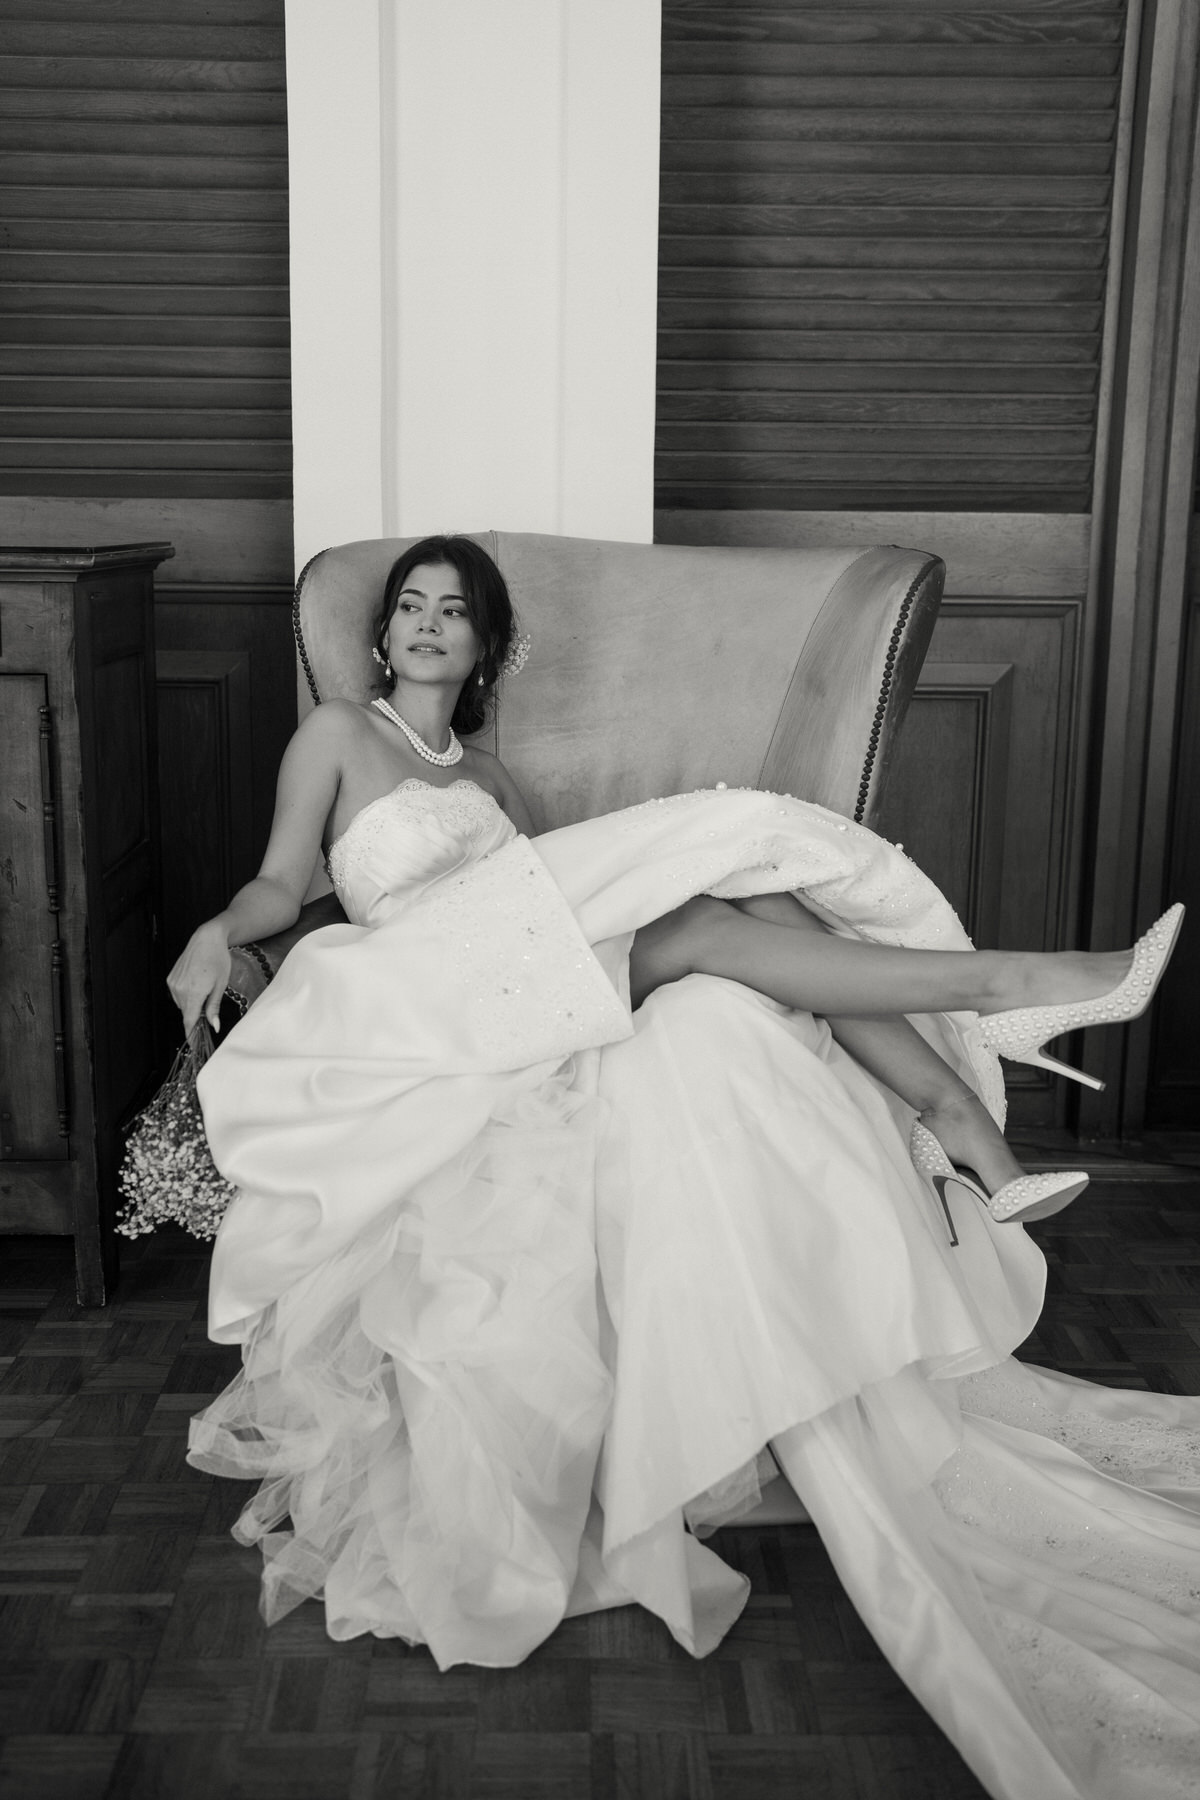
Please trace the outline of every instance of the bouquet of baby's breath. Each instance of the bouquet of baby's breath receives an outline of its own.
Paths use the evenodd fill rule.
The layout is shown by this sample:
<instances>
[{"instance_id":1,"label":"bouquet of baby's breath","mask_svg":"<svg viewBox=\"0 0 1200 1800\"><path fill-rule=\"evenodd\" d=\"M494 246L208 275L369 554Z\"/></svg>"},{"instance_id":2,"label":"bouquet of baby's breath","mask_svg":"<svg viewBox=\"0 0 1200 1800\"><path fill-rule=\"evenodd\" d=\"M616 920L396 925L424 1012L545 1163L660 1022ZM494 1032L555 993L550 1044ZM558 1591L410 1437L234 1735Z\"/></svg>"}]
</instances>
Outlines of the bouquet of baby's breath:
<instances>
[{"instance_id":1,"label":"bouquet of baby's breath","mask_svg":"<svg viewBox=\"0 0 1200 1800\"><path fill-rule=\"evenodd\" d=\"M178 1223L198 1238L212 1238L236 1189L218 1173L209 1150L196 1089L197 1074L213 1050L212 1032L202 1016L176 1057L165 1083L131 1128L117 1188L125 1202L115 1229L132 1239L165 1223Z\"/></svg>"}]
</instances>

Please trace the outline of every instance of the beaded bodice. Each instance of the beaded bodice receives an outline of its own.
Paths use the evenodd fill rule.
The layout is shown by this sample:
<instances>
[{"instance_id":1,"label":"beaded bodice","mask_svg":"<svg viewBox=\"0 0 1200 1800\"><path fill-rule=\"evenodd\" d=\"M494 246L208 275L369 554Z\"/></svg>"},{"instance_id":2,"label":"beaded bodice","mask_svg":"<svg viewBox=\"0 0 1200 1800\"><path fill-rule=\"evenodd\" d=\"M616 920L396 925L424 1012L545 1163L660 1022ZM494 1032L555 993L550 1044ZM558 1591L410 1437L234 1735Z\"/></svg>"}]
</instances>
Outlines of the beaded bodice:
<instances>
[{"instance_id":1,"label":"beaded bodice","mask_svg":"<svg viewBox=\"0 0 1200 1800\"><path fill-rule=\"evenodd\" d=\"M326 860L329 876L350 921L362 925L377 926L441 878L485 856L516 835L515 827L489 793L467 778L443 787L412 777L360 810L330 847Z\"/></svg>"}]
</instances>

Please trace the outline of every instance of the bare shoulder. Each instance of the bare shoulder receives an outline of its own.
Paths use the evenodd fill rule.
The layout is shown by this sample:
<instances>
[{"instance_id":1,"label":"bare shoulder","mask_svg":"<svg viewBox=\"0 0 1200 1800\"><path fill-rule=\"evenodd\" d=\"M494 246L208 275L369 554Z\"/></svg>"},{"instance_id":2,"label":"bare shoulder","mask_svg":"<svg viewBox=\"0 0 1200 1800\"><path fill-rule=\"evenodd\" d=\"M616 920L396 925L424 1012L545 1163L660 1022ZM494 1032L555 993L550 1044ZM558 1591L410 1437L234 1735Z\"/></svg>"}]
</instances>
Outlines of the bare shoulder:
<instances>
[{"instance_id":1,"label":"bare shoulder","mask_svg":"<svg viewBox=\"0 0 1200 1800\"><path fill-rule=\"evenodd\" d=\"M363 709L349 701L332 699L317 706L303 717L288 744L280 770L282 788L314 782L324 785L330 780L337 782L344 766L354 758L354 751L369 727L363 716Z\"/></svg>"},{"instance_id":2,"label":"bare shoulder","mask_svg":"<svg viewBox=\"0 0 1200 1800\"><path fill-rule=\"evenodd\" d=\"M301 721L297 728L296 736L303 734L311 738L341 738L359 734L370 727L365 708L349 699L332 698L312 708Z\"/></svg>"},{"instance_id":3,"label":"bare shoulder","mask_svg":"<svg viewBox=\"0 0 1200 1800\"><path fill-rule=\"evenodd\" d=\"M371 730L363 708L350 700L330 699L311 709L300 722L289 744L289 754L302 761L331 756L339 760L346 749L358 742Z\"/></svg>"}]
</instances>

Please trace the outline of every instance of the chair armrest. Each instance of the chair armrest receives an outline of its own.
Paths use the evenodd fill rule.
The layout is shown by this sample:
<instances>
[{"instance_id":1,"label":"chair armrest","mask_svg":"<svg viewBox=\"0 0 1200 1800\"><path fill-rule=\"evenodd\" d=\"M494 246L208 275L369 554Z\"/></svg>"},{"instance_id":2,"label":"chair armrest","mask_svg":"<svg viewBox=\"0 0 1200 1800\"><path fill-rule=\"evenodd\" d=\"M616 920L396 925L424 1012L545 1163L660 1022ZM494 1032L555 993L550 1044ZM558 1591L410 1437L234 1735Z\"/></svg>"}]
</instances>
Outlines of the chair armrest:
<instances>
[{"instance_id":1,"label":"chair armrest","mask_svg":"<svg viewBox=\"0 0 1200 1800\"><path fill-rule=\"evenodd\" d=\"M336 895L331 892L303 906L295 926L261 941L236 947L231 954L232 965L230 979L226 991L242 1010L260 996L274 976L287 953L311 931L327 926L346 922L346 915Z\"/></svg>"}]
</instances>

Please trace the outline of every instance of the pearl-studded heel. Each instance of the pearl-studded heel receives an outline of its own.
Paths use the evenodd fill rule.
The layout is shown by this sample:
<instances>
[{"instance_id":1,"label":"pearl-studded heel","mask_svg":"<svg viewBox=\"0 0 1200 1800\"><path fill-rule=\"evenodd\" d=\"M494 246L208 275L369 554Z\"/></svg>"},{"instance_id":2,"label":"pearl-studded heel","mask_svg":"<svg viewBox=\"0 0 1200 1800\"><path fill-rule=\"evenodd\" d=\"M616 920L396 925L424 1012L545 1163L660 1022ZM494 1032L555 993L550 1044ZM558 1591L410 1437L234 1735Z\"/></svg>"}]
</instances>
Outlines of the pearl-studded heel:
<instances>
[{"instance_id":1,"label":"pearl-studded heel","mask_svg":"<svg viewBox=\"0 0 1200 1800\"><path fill-rule=\"evenodd\" d=\"M1062 1210L1083 1192L1089 1181L1088 1174L1078 1171L1022 1175L1005 1184L992 1195L988 1194L974 1172L952 1164L937 1138L919 1120L915 1120L910 1138L910 1154L917 1170L930 1177L946 1216L953 1246L958 1244L945 1190L952 1181L976 1197L997 1223L1028 1221L1048 1217Z\"/></svg>"},{"instance_id":2,"label":"pearl-studded heel","mask_svg":"<svg viewBox=\"0 0 1200 1800\"><path fill-rule=\"evenodd\" d=\"M946 1155L938 1139L918 1119L913 1122L908 1151L917 1172L929 1177L942 1207L948 1229L951 1246L958 1247L959 1242L945 1190L948 1181L955 1179L954 1167Z\"/></svg>"},{"instance_id":3,"label":"pearl-studded heel","mask_svg":"<svg viewBox=\"0 0 1200 1800\"><path fill-rule=\"evenodd\" d=\"M1137 1018L1148 1007L1177 940L1185 909L1179 902L1164 913L1134 946L1132 967L1117 987L1093 1000L1065 1005L1032 1006L981 1016L980 1033L986 1046L1008 1060L1046 1069L1098 1090L1105 1086L1101 1080L1045 1054L1045 1043L1064 1033L1107 1023L1123 1023Z\"/></svg>"}]
</instances>

